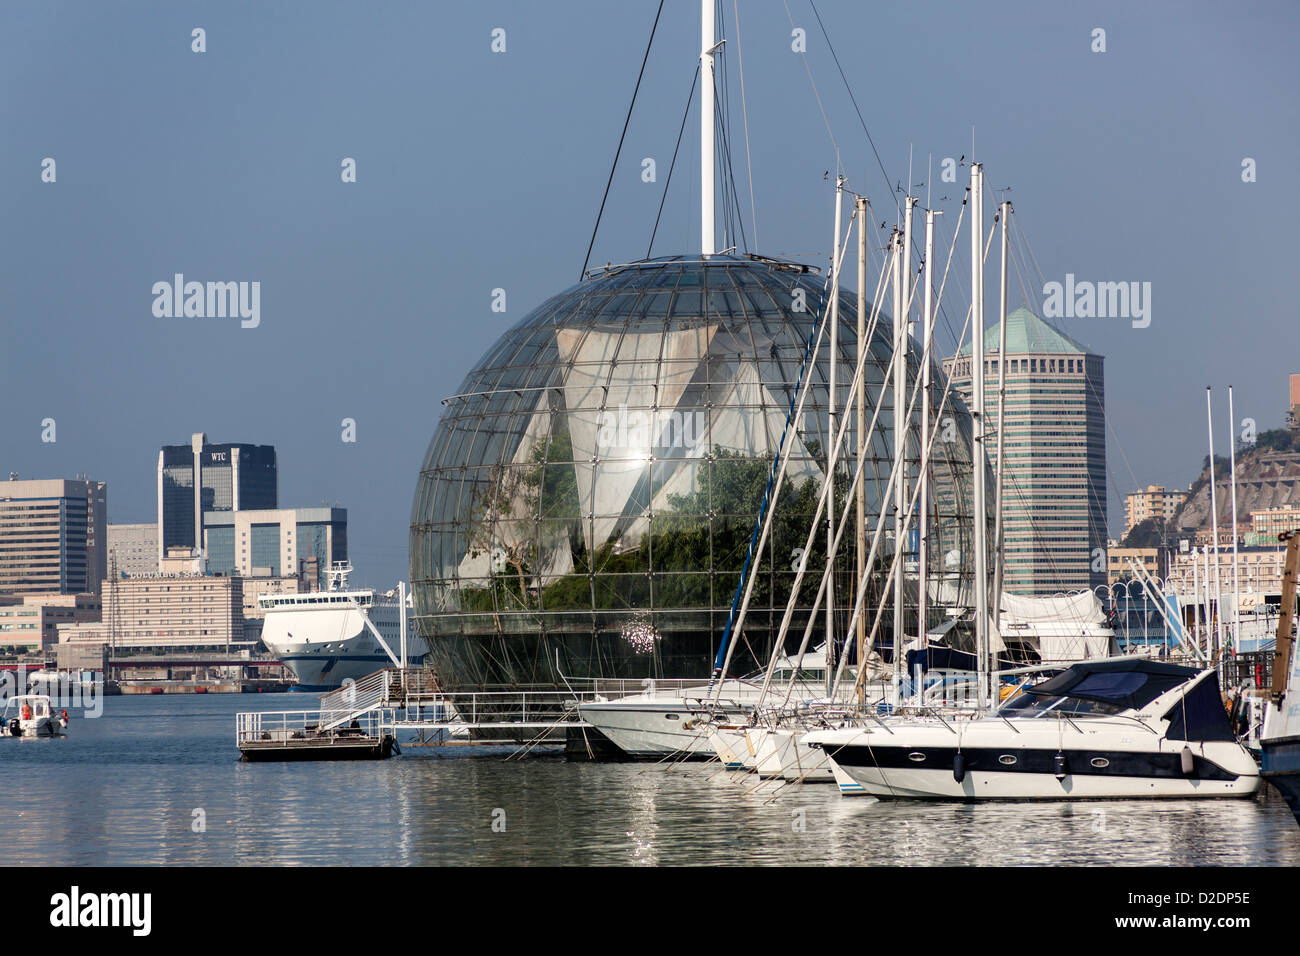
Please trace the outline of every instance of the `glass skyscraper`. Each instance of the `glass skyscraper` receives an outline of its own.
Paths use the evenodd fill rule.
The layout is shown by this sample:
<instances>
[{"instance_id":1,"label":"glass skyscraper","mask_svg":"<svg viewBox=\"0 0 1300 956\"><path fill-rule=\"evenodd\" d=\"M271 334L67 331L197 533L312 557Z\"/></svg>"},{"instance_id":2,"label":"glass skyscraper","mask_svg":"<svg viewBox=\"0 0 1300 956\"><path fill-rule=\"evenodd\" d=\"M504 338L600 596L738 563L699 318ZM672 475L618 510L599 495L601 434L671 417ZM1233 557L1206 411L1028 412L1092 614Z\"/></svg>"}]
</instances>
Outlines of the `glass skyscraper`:
<instances>
[{"instance_id":1,"label":"glass skyscraper","mask_svg":"<svg viewBox=\"0 0 1300 956\"><path fill-rule=\"evenodd\" d=\"M209 444L205 434L195 433L189 445L163 446L159 454L158 471L158 518L159 558L165 557L168 547L202 548L203 543L203 513L278 508L277 452L273 446L245 444Z\"/></svg>"},{"instance_id":2,"label":"glass skyscraper","mask_svg":"<svg viewBox=\"0 0 1300 956\"><path fill-rule=\"evenodd\" d=\"M305 572L313 558L316 574L305 585L321 588L326 586L328 572L332 564L348 561L347 510L342 508L320 508L256 510L242 509L237 512L209 512L204 515L204 531L208 571L217 573L250 576L294 576Z\"/></svg>"},{"instance_id":3,"label":"glass skyscraper","mask_svg":"<svg viewBox=\"0 0 1300 956\"><path fill-rule=\"evenodd\" d=\"M755 588L731 673L742 673L765 661L783 616L826 472L830 338L821 343L802 420L784 430L803 362L827 300L825 280L806 266L759 258L718 255L654 260L609 268L543 303L501 336L448 400L419 474L412 510L410 554L415 613L441 680L449 686L561 682L562 676L706 678L724 632L773 461L784 441L791 449L788 475L776 506L772 536L753 564ZM946 608L972 604L970 427L964 406L958 401L932 413L931 427L944 436L933 444L930 503L930 625L943 622ZM867 535L873 532L893 461L892 323L882 315L867 345L867 410L883 405L865 451ZM857 351L856 300L844 293L839 304L837 402L842 423ZM826 534L817 531L788 646L798 646L825 562ZM836 563L837 639L844 638L854 570L853 530L850 525ZM887 506L888 539L869 575L868 608L893 601L882 584L893 558L892 501ZM836 514L841 516L857 443L850 415L849 439L836 478ZM916 567L907 557L907 633L916 628ZM920 456L914 426L907 442L908 482L915 481ZM892 614L886 613L878 646L892 644ZM914 383L920 360L914 344L907 375ZM814 641L825 640L819 613Z\"/></svg>"}]
</instances>

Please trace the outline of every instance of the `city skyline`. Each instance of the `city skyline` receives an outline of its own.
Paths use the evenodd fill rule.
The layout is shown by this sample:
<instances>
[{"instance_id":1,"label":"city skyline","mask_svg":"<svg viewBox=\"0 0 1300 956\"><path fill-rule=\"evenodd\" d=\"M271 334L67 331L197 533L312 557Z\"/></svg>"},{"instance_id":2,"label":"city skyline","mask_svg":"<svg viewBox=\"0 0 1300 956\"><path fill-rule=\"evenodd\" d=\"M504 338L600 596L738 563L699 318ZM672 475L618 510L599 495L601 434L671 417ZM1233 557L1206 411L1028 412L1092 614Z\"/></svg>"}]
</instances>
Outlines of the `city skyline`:
<instances>
[{"instance_id":1,"label":"city skyline","mask_svg":"<svg viewBox=\"0 0 1300 956\"><path fill-rule=\"evenodd\" d=\"M151 521L157 448L204 428L212 437L276 445L286 503L347 505L358 580L385 586L407 575L408 527L419 465L446 398L503 330L578 277L654 10L651 5L574 5L561 16L518 3L474 8L403 8L355 18L346 5L322 4L274 19L240 8L85 10L67 21L53 8L10 7L0 14L0 72L12 94L0 101L9 147L0 158L6 197L3 372L14 397L0 427L1 468L34 479L89 473L110 485L112 523ZM926 21L903 9L864 10L827 2L816 7L838 55L833 58L812 7L743 9L737 47L745 68L748 131L730 88L736 196L752 246L825 268L836 145L850 181L892 227L895 185L925 182L948 231L957 219L966 169L944 184L943 160L982 160L992 187L1007 187L1035 265L1012 277L1010 306L1043 312L1049 283L1136 283L1145 317L1049 319L1107 361L1110 531L1122 528L1123 494L1149 484L1184 487L1206 453L1204 385L1215 385L1216 450L1227 449L1226 384L1236 385L1236 413L1265 429L1283 424L1290 324L1285 287L1285 226L1300 209L1281 179L1300 147L1300 132L1274 117L1275 91L1295 88L1296 68L1285 43L1298 14L1282 5L1237 13L1160 4L1060 12L1012 3L997 16L952 5ZM691 5L666 5L592 254L593 264L644 256L690 86L698 24ZM683 158L674 172L654 253L698 249L698 168ZM155 287L178 276L204 284L203 308L193 318L160 318ZM958 276L945 301L952 326L964 311ZM748 132L754 180L753 223L743 142ZM687 121L681 156L698 148L696 125ZM957 344L941 321L941 352L951 356ZM643 182L644 158L657 160L657 181ZM804 30L807 58L793 49L793 30ZM875 82L879 76L910 78L906 89ZM493 289L505 290L505 313L493 312ZM491 51L496 28L505 30L505 52ZM204 30L205 51L193 51L193 29Z\"/></svg>"}]
</instances>

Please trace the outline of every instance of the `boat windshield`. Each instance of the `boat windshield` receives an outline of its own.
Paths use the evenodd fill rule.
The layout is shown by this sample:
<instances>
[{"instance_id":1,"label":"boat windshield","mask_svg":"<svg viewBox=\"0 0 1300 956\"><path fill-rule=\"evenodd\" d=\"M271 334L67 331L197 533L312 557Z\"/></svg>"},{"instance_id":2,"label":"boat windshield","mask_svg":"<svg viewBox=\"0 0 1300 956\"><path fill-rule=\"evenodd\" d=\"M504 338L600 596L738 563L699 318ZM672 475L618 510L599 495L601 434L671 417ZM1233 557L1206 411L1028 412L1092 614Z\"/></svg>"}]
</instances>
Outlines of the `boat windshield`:
<instances>
[{"instance_id":1,"label":"boat windshield","mask_svg":"<svg viewBox=\"0 0 1300 956\"><path fill-rule=\"evenodd\" d=\"M1171 690L1197 677L1196 670L1152 661L1127 661L1116 664L1101 662L1076 664L1063 673L1025 690L1006 704L1000 713L1026 717L1055 713L1077 715L1109 715L1142 708Z\"/></svg>"},{"instance_id":2,"label":"boat windshield","mask_svg":"<svg viewBox=\"0 0 1300 956\"><path fill-rule=\"evenodd\" d=\"M1030 718L1060 714L1094 716L1100 716L1117 714L1130 708L1119 704L1068 696L1044 696L1022 693L1003 705L998 712L999 716Z\"/></svg>"}]
</instances>

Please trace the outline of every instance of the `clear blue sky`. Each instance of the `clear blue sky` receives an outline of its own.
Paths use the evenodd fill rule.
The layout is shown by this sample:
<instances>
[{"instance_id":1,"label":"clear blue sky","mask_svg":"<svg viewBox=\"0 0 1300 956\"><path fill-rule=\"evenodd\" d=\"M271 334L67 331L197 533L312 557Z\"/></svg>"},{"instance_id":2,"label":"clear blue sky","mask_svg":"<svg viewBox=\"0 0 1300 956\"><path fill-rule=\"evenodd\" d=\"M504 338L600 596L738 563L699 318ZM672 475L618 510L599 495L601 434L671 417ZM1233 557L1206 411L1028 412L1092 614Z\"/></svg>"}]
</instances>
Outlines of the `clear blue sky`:
<instances>
[{"instance_id":1,"label":"clear blue sky","mask_svg":"<svg viewBox=\"0 0 1300 956\"><path fill-rule=\"evenodd\" d=\"M407 528L416 474L445 397L505 327L578 277L656 3L15 2L0 4L0 375L0 471L41 478L85 472L109 482L110 521L154 521L156 450L202 429L214 440L271 443L279 450L282 507L338 502L349 509L352 556L362 581L387 585L406 574ZM971 128L991 186L1012 185L1018 219L1046 278L1152 282L1152 326L1137 330L1123 320L1067 319L1064 331L1106 357L1112 528L1122 516L1118 493L1142 483L1186 484L1206 452L1204 385L1236 385L1237 417L1280 424L1300 333L1293 298L1300 126L1295 121L1299 8L1293 3L821 3L817 4L891 180L881 175L807 0L788 0L850 182L886 213L912 147L920 183L927 157L970 155ZM760 252L824 264L830 244L832 146L781 2L742 2L740 26ZM592 261L643 257L697 56L698 4L668 0ZM151 286L179 271L191 279L261 281L261 324L153 317ZM698 251L698 120L690 119L655 254ZM747 218L749 202L733 48L734 161ZM933 196L954 223L966 172ZM658 183L641 182L641 158L657 158ZM357 159L358 183L340 182L342 158ZM507 289L507 314L489 310L494 287ZM1226 450L1226 405L1220 403L1216 450ZM340 441L342 418L357 420L357 443ZM1257 160L1258 182L1241 182L1242 158ZM40 182L43 158L56 159L57 183ZM57 420L57 442L41 442L41 419ZM207 53L191 53L192 28L205 29ZM489 50L494 27L506 29L506 53ZM1095 27L1106 29L1106 53L1090 51ZM968 282L964 243L953 268ZM1024 276L1035 311L1042 292ZM1025 302L1013 275L1012 307Z\"/></svg>"}]
</instances>

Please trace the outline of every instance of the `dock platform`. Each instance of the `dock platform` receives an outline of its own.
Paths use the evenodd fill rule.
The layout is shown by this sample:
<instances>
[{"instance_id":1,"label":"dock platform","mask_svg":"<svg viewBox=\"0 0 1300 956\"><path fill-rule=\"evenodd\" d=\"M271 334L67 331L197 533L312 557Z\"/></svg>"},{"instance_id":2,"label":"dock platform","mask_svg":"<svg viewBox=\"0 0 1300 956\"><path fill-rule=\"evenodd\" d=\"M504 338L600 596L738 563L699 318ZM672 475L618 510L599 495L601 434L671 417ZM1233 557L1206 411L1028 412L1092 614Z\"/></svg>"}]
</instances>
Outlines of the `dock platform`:
<instances>
[{"instance_id":1,"label":"dock platform","mask_svg":"<svg viewBox=\"0 0 1300 956\"><path fill-rule=\"evenodd\" d=\"M377 710L356 716L341 725L326 727L322 725L331 714L327 711L266 712L240 713L237 719L237 745L243 761L322 761L386 759L399 750L391 728L391 716Z\"/></svg>"},{"instance_id":2,"label":"dock platform","mask_svg":"<svg viewBox=\"0 0 1300 956\"><path fill-rule=\"evenodd\" d=\"M236 742L244 761L382 759L401 751L397 736L414 746L515 745L531 752L548 747L566 748L569 753L590 752L589 746L578 749L568 741L574 732L595 733L579 715L578 704L596 693L544 689L444 693L428 668L386 668L320 696L318 710L238 713Z\"/></svg>"}]
</instances>

